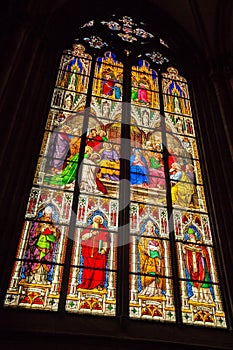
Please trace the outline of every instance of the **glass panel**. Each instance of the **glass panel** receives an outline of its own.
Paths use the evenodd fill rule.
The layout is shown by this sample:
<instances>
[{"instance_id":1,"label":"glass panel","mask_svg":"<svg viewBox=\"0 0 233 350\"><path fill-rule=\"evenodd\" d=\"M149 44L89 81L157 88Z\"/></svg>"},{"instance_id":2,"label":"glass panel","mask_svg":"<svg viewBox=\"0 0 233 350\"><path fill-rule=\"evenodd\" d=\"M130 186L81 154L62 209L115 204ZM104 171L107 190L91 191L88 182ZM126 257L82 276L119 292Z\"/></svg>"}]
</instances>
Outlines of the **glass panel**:
<instances>
[{"instance_id":1,"label":"glass panel","mask_svg":"<svg viewBox=\"0 0 233 350\"><path fill-rule=\"evenodd\" d=\"M92 115L95 115L99 120L100 118L102 123L106 124L110 122L110 120L113 121L119 121L121 120L122 110L122 104L123 103L103 98L99 98L92 96L91 106L90 108Z\"/></svg>"},{"instance_id":2,"label":"glass panel","mask_svg":"<svg viewBox=\"0 0 233 350\"><path fill-rule=\"evenodd\" d=\"M163 73L163 78L162 83L164 98L164 105L165 111L173 113L187 115L191 115L191 109L190 105L188 88L186 79L178 75L178 71L172 67L167 68L168 73Z\"/></svg>"},{"instance_id":3,"label":"glass panel","mask_svg":"<svg viewBox=\"0 0 233 350\"><path fill-rule=\"evenodd\" d=\"M108 44L104 41L103 41L101 37L92 35L93 36L83 38L83 41L88 42L90 46L94 48L99 49L103 48L104 46L108 46Z\"/></svg>"},{"instance_id":4,"label":"glass panel","mask_svg":"<svg viewBox=\"0 0 233 350\"><path fill-rule=\"evenodd\" d=\"M122 67L123 69L123 64L118 60L116 54L115 54L112 52L105 52L104 56L102 57L98 57L97 60L97 64L95 70L95 76L99 77L97 76L100 74L101 66L106 68L109 64L111 66L115 66Z\"/></svg>"},{"instance_id":5,"label":"glass panel","mask_svg":"<svg viewBox=\"0 0 233 350\"><path fill-rule=\"evenodd\" d=\"M17 251L16 258L11 278L7 292L5 306L18 306L28 308L37 308L56 311L58 306L58 301L60 290L65 252L69 228L68 226L59 225L59 211L57 207L50 202L38 211L36 218L30 221L25 221L23 228L21 237Z\"/></svg>"},{"instance_id":6,"label":"glass panel","mask_svg":"<svg viewBox=\"0 0 233 350\"><path fill-rule=\"evenodd\" d=\"M106 195L112 197L118 197L120 170L120 156L121 148L120 150L121 134L121 122L112 123L107 119L98 119L94 117L90 117L89 121L86 145L86 156L84 157L83 166L82 182L81 191L88 192L92 192L97 194ZM120 114L118 118L122 118Z\"/></svg>"},{"instance_id":7,"label":"glass panel","mask_svg":"<svg viewBox=\"0 0 233 350\"><path fill-rule=\"evenodd\" d=\"M159 204L166 205L166 189L165 178L162 155L160 152L149 151L140 149L135 147L132 151L130 158L130 168L131 200L136 201L148 203Z\"/></svg>"},{"instance_id":8,"label":"glass panel","mask_svg":"<svg viewBox=\"0 0 233 350\"><path fill-rule=\"evenodd\" d=\"M69 288L67 299L67 311L93 313L108 315L115 315L116 293L116 266L117 231L118 209L118 201L92 196L87 196L81 195L79 200L77 220L78 227L76 229L72 257Z\"/></svg>"},{"instance_id":9,"label":"glass panel","mask_svg":"<svg viewBox=\"0 0 233 350\"><path fill-rule=\"evenodd\" d=\"M74 184L76 177L77 166L79 157L79 153L81 140L80 135L82 131L80 128L72 128L76 118L75 114L72 118L56 131L45 133L42 145L41 154L44 156L39 158L37 169L35 175L35 183L58 187L60 187L70 189L70 184ZM83 119L78 117L79 123Z\"/></svg>"},{"instance_id":10,"label":"glass panel","mask_svg":"<svg viewBox=\"0 0 233 350\"><path fill-rule=\"evenodd\" d=\"M85 108L86 99L86 95L85 94L72 92L59 89L55 88L57 89L54 89L54 94L52 99L51 106L60 110L62 109L62 112L67 116L70 114L67 112L76 112Z\"/></svg>"},{"instance_id":11,"label":"glass panel","mask_svg":"<svg viewBox=\"0 0 233 350\"><path fill-rule=\"evenodd\" d=\"M144 132L149 133L150 133L148 136L153 132L149 129L145 129L148 128L158 128L160 125L160 121L161 117L159 111L144 107L140 107L133 105L131 105L131 125L143 126L144 127Z\"/></svg>"},{"instance_id":12,"label":"glass panel","mask_svg":"<svg viewBox=\"0 0 233 350\"><path fill-rule=\"evenodd\" d=\"M169 161L169 169L171 168L172 160L173 160L182 164L185 163L190 163L190 158L198 159L198 155L197 148L196 140L193 138L188 137L184 137L180 135L169 132L167 132L167 147L169 154L172 157Z\"/></svg>"},{"instance_id":13,"label":"glass panel","mask_svg":"<svg viewBox=\"0 0 233 350\"><path fill-rule=\"evenodd\" d=\"M39 281L34 283L29 283L22 280L17 284L18 277L15 278L15 271L20 269L21 263L16 261L14 265L12 278L8 289L6 294L4 307L16 307L30 309L36 309L54 311L58 311L58 306L60 294L60 288L63 271L63 266L55 264L42 264L45 271L53 272L53 276L54 276L52 280L46 280L47 284L43 282L44 276L44 271L38 270L36 277ZM20 278L23 276L19 276Z\"/></svg>"},{"instance_id":14,"label":"glass panel","mask_svg":"<svg viewBox=\"0 0 233 350\"><path fill-rule=\"evenodd\" d=\"M131 137L131 146L142 150L144 149L151 150L157 152L161 152L162 150L162 137L161 133L160 122L158 126L159 127L149 128L144 128L133 125L132 124L130 129Z\"/></svg>"},{"instance_id":15,"label":"glass panel","mask_svg":"<svg viewBox=\"0 0 233 350\"><path fill-rule=\"evenodd\" d=\"M91 62L91 56L85 53L85 47L79 44L73 44L73 51L69 50L65 51L62 57L58 74L56 85L51 103L51 106L54 107L62 108L66 111L76 111L84 108L85 104L86 96L79 93L86 93L88 86Z\"/></svg>"},{"instance_id":16,"label":"glass panel","mask_svg":"<svg viewBox=\"0 0 233 350\"><path fill-rule=\"evenodd\" d=\"M190 136L195 136L195 134L193 122L192 118L183 117L183 116L175 114L167 113L165 113L166 119L166 123L170 128L173 132L181 135Z\"/></svg>"},{"instance_id":17,"label":"glass panel","mask_svg":"<svg viewBox=\"0 0 233 350\"><path fill-rule=\"evenodd\" d=\"M212 244L212 238L208 216L203 214L174 210L174 222L177 254L179 273L181 291L182 311L182 316L185 323L222 327L226 327L225 318L220 293L218 275Z\"/></svg>"},{"instance_id":18,"label":"glass panel","mask_svg":"<svg viewBox=\"0 0 233 350\"><path fill-rule=\"evenodd\" d=\"M101 154L96 152L92 153L89 157L84 159L82 166L82 172L80 184L80 189L81 193L86 193L102 195L106 195L109 197L118 197L119 179L120 170L119 163L119 157L116 151L110 143L105 143Z\"/></svg>"},{"instance_id":19,"label":"glass panel","mask_svg":"<svg viewBox=\"0 0 233 350\"><path fill-rule=\"evenodd\" d=\"M77 111L85 107L86 96L82 93L87 92L88 76L90 72L91 58L85 51L84 45L74 44L73 51L69 50L65 51L62 57L55 88L51 103L52 107L49 112L46 128L34 177L34 185L31 190L25 215L25 220L7 293L5 302L5 306L31 308L57 311L58 307L63 268L66 250L67 238L69 234L73 195L70 191L74 189L81 138L84 114L78 114Z\"/></svg>"},{"instance_id":20,"label":"glass panel","mask_svg":"<svg viewBox=\"0 0 233 350\"><path fill-rule=\"evenodd\" d=\"M61 61L56 85L67 88L72 82L76 84L75 85L78 92L79 91L77 82L75 82L76 78L75 74L79 74L84 76L89 76L90 72L91 60L91 56L85 53L85 47L79 44L73 44L73 51L69 50L65 51L62 57ZM80 85L84 86L86 85L83 80Z\"/></svg>"},{"instance_id":21,"label":"glass panel","mask_svg":"<svg viewBox=\"0 0 233 350\"><path fill-rule=\"evenodd\" d=\"M106 52L104 57L99 57L96 64L95 71L95 77L93 85L93 95L100 96L116 100L121 100L122 98L123 67L122 63L118 61L115 54L110 52Z\"/></svg>"},{"instance_id":22,"label":"glass panel","mask_svg":"<svg viewBox=\"0 0 233 350\"><path fill-rule=\"evenodd\" d=\"M137 318L153 320L159 321L174 322L176 321L174 301L173 292L172 280L167 278L159 278L159 284L163 289L163 293L157 294L154 293L157 288L152 286L151 291L152 295L139 295L137 289L137 284L141 279L141 277L130 273L130 295L129 312L131 318ZM152 279L149 276L144 276L145 281L147 278Z\"/></svg>"},{"instance_id":23,"label":"glass panel","mask_svg":"<svg viewBox=\"0 0 233 350\"><path fill-rule=\"evenodd\" d=\"M211 286L211 292L214 297L214 301L212 302L201 301L197 302L197 301L188 300L186 282L182 281L180 284L182 303L182 319L184 323L192 325L207 326L212 327L227 328L225 314L223 310L222 303L222 298L219 286L215 285Z\"/></svg>"},{"instance_id":24,"label":"glass panel","mask_svg":"<svg viewBox=\"0 0 233 350\"><path fill-rule=\"evenodd\" d=\"M93 88L93 93L94 95L103 97L115 100L122 100L122 84L120 84L118 80L113 78L115 77L110 74L111 73L106 73L104 79L94 79Z\"/></svg>"},{"instance_id":25,"label":"glass panel","mask_svg":"<svg viewBox=\"0 0 233 350\"><path fill-rule=\"evenodd\" d=\"M118 200L99 197L96 196L80 195L79 200L77 214L77 225L80 226L85 226L87 221L87 218L92 215L92 213L99 210L102 212L106 213L107 216L106 221L108 223L108 227L112 230L117 230L118 220Z\"/></svg>"},{"instance_id":26,"label":"glass panel","mask_svg":"<svg viewBox=\"0 0 233 350\"><path fill-rule=\"evenodd\" d=\"M174 218L175 236L177 240L183 240L184 238L184 233L189 224L193 226L195 226L195 230L198 230L199 234L198 232L199 237L201 236L203 243L208 244L206 245L211 245L213 244L212 240L212 236L208 215L200 213L195 213L191 211L183 211L178 209L174 209L173 212Z\"/></svg>"},{"instance_id":27,"label":"glass panel","mask_svg":"<svg viewBox=\"0 0 233 350\"><path fill-rule=\"evenodd\" d=\"M29 220L36 219L37 217L41 218L41 210L47 206L51 207L53 211L54 219L57 223L62 224L69 224L69 220L70 220L73 195L72 193L59 190L55 190L51 188L33 187L31 190L26 211L25 218Z\"/></svg>"},{"instance_id":28,"label":"glass panel","mask_svg":"<svg viewBox=\"0 0 233 350\"><path fill-rule=\"evenodd\" d=\"M172 280L167 278L172 276L171 265L170 243L167 239L169 235L168 228L168 220L166 208L136 203L131 203L130 218L131 229L130 244L130 311L131 317L139 317L173 321L175 320L175 312L172 288Z\"/></svg>"},{"instance_id":29,"label":"glass panel","mask_svg":"<svg viewBox=\"0 0 233 350\"><path fill-rule=\"evenodd\" d=\"M147 106L153 108L159 108L159 97L157 92L158 90L158 85L157 72L149 68L150 66L148 62L144 60L140 60L137 67L132 67L132 71L131 82L132 85L131 90L131 103L142 106Z\"/></svg>"},{"instance_id":30,"label":"glass panel","mask_svg":"<svg viewBox=\"0 0 233 350\"><path fill-rule=\"evenodd\" d=\"M84 276L89 275L90 277L90 281L94 282L99 283L100 280L105 280L104 284L102 289L95 288L91 290L85 288L81 288L75 289L73 294L71 288L67 296L66 311L70 312L96 315L105 316L116 316L116 273L112 271L108 270L98 270L88 269L87 272L85 268L82 269L77 267L72 267L70 274L70 280L72 281L74 275ZM72 285L72 282L69 283Z\"/></svg>"}]
</instances>

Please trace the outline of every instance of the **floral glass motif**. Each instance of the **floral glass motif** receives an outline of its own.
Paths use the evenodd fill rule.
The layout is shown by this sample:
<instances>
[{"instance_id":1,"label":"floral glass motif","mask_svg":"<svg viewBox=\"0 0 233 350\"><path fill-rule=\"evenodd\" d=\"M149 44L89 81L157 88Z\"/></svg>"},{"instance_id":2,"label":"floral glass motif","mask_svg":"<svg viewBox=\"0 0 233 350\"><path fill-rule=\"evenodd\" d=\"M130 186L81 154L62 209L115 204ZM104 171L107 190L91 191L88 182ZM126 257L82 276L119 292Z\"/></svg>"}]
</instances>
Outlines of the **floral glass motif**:
<instances>
[{"instance_id":1,"label":"floral glass motif","mask_svg":"<svg viewBox=\"0 0 233 350\"><path fill-rule=\"evenodd\" d=\"M150 37L148 38L153 38L154 36L150 33L145 31L144 29L140 28L136 28L134 31L134 33L138 36L142 38L146 38Z\"/></svg>"},{"instance_id":2,"label":"floral glass motif","mask_svg":"<svg viewBox=\"0 0 233 350\"><path fill-rule=\"evenodd\" d=\"M165 41L161 38L159 39L160 41L160 43L168 48L170 47L164 42Z\"/></svg>"},{"instance_id":3,"label":"floral glass motif","mask_svg":"<svg viewBox=\"0 0 233 350\"><path fill-rule=\"evenodd\" d=\"M106 25L107 25L109 29L114 30L120 30L121 28L121 26L116 22L112 21L106 22L108 21L101 21L101 24Z\"/></svg>"},{"instance_id":4,"label":"floral glass motif","mask_svg":"<svg viewBox=\"0 0 233 350\"><path fill-rule=\"evenodd\" d=\"M109 45L100 38L101 37L95 36L94 35L90 37L86 37L82 39L87 42L88 42L91 47L95 48L100 49L104 46L108 46Z\"/></svg>"},{"instance_id":5,"label":"floral glass motif","mask_svg":"<svg viewBox=\"0 0 233 350\"><path fill-rule=\"evenodd\" d=\"M138 24L134 23L132 18L128 16L123 16L123 18L118 20L120 21L118 22L122 22L121 25L117 22L115 21L101 21L101 24L108 26L109 29L116 31L118 31L122 30L123 31L117 34L123 41L126 41L132 43L137 41L137 39L133 34L144 39L147 38L153 38L154 36L150 33L146 31L142 28L134 28L138 26L136 25ZM142 22L139 24L143 24Z\"/></svg>"},{"instance_id":6,"label":"floral glass motif","mask_svg":"<svg viewBox=\"0 0 233 350\"><path fill-rule=\"evenodd\" d=\"M146 53L145 55L151 59L154 63L159 64L164 64L165 62L169 62L169 59L161 54L161 53L153 51L152 53Z\"/></svg>"},{"instance_id":7,"label":"floral glass motif","mask_svg":"<svg viewBox=\"0 0 233 350\"><path fill-rule=\"evenodd\" d=\"M123 41L131 42L131 43L135 41L137 41L137 39L135 37L128 33L119 33L118 36L122 38Z\"/></svg>"},{"instance_id":8,"label":"floral glass motif","mask_svg":"<svg viewBox=\"0 0 233 350\"><path fill-rule=\"evenodd\" d=\"M94 20L90 20L92 21L89 21L80 27L81 28L90 27L94 25Z\"/></svg>"}]
</instances>

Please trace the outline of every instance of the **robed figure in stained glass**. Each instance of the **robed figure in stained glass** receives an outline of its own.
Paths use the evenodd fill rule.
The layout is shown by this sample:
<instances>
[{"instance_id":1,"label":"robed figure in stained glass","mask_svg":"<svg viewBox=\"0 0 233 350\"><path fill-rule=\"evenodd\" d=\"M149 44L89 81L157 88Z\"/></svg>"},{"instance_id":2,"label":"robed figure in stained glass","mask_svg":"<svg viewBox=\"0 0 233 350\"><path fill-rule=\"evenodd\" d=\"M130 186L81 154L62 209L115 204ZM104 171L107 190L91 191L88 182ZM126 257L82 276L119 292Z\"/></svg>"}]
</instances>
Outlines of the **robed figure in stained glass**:
<instances>
[{"instance_id":1,"label":"robed figure in stained glass","mask_svg":"<svg viewBox=\"0 0 233 350\"><path fill-rule=\"evenodd\" d=\"M105 79L103 81L103 90L102 90L104 95L108 96L112 96L113 95L114 87L115 84L114 80L108 72L105 75Z\"/></svg>"},{"instance_id":2,"label":"robed figure in stained glass","mask_svg":"<svg viewBox=\"0 0 233 350\"><path fill-rule=\"evenodd\" d=\"M194 186L192 182L188 176L187 176L186 172L182 170L182 168L180 164L176 162L175 161L172 165L171 169L169 170L170 174L171 183L172 187L171 188L172 203L174 206L174 204L186 207L190 205L191 201L191 197L194 192Z\"/></svg>"},{"instance_id":3,"label":"robed figure in stained glass","mask_svg":"<svg viewBox=\"0 0 233 350\"><path fill-rule=\"evenodd\" d=\"M78 286L78 288L87 289L92 289L96 288L100 291L104 289L104 287L106 276L106 268L110 244L110 238L108 229L106 224L102 216L98 214L94 214L92 218L90 218L90 224L85 228L83 230L80 235L81 239L81 252L83 261L82 278L81 282Z\"/></svg>"},{"instance_id":4,"label":"robed figure in stained glass","mask_svg":"<svg viewBox=\"0 0 233 350\"><path fill-rule=\"evenodd\" d=\"M101 168L100 171L100 176L106 179L114 181L118 181L119 180L120 170L120 164L119 155L116 150L111 143L108 143L104 142L103 145L103 149L101 153L101 160L99 164Z\"/></svg>"},{"instance_id":5,"label":"robed figure in stained glass","mask_svg":"<svg viewBox=\"0 0 233 350\"><path fill-rule=\"evenodd\" d=\"M213 302L214 298L213 287L212 289L210 270L211 266L210 257L206 246L201 245L201 238L200 234L192 224L185 233L183 248L183 252L185 267L186 278L189 280L186 283L187 287L187 291L189 299L200 302Z\"/></svg>"},{"instance_id":6,"label":"robed figure in stained glass","mask_svg":"<svg viewBox=\"0 0 233 350\"><path fill-rule=\"evenodd\" d=\"M149 87L144 83L140 83L139 85L138 92L138 98L139 102L149 103L148 95L147 94L147 90L145 90Z\"/></svg>"},{"instance_id":7,"label":"robed figure in stained glass","mask_svg":"<svg viewBox=\"0 0 233 350\"><path fill-rule=\"evenodd\" d=\"M58 140L56 146L57 151L55 160L59 166L58 171L55 171L55 175L49 174L44 177L44 182L51 185L60 186L66 185L71 183L75 180L79 156L80 145L81 139L77 136L79 135L79 131L76 127L73 131L73 137L65 138L63 136L63 140ZM52 146L50 150L49 148L48 156L51 157L51 153L53 149ZM71 130L68 126L66 130ZM53 132L52 139L54 134L57 134ZM63 128L67 126L64 124ZM55 153L53 157L55 158ZM61 137L59 133L60 139Z\"/></svg>"},{"instance_id":8,"label":"robed figure in stained glass","mask_svg":"<svg viewBox=\"0 0 233 350\"><path fill-rule=\"evenodd\" d=\"M101 158L101 157L98 153L94 152L88 157L90 158L85 158L82 167L82 177L81 181L80 190L92 193L96 193L100 194L102 193L106 194L108 192L107 191L104 185L101 181L97 176L97 172L99 171L98 163Z\"/></svg>"},{"instance_id":9,"label":"robed figure in stained glass","mask_svg":"<svg viewBox=\"0 0 233 350\"><path fill-rule=\"evenodd\" d=\"M164 249L161 241L158 237L155 227L154 223L149 219L142 228L143 232L139 240L138 246L140 263L141 281L142 289L140 295L150 296L161 295L164 290L164 281L160 276L164 274Z\"/></svg>"},{"instance_id":10,"label":"robed figure in stained glass","mask_svg":"<svg viewBox=\"0 0 233 350\"><path fill-rule=\"evenodd\" d=\"M46 206L44 210L41 212L39 214L38 220L33 223L30 233L27 248L26 247L25 261L22 272L22 277L26 282L36 284L49 284L52 279L52 262L54 261L56 252L57 244L61 233L58 227L54 224L53 219L53 208L50 206Z\"/></svg>"},{"instance_id":11,"label":"robed figure in stained glass","mask_svg":"<svg viewBox=\"0 0 233 350\"><path fill-rule=\"evenodd\" d=\"M69 126L65 125L61 126L63 127L57 129L56 131L51 134L50 142L47 157L48 157L50 170L53 173L61 173L66 156L69 149L70 140L69 135L70 130Z\"/></svg>"},{"instance_id":12,"label":"robed figure in stained glass","mask_svg":"<svg viewBox=\"0 0 233 350\"><path fill-rule=\"evenodd\" d=\"M132 155L130 157L130 183L133 185L140 185L148 187L149 182L148 173L148 166L146 160L142 154L141 150L136 148L133 151Z\"/></svg>"}]
</instances>

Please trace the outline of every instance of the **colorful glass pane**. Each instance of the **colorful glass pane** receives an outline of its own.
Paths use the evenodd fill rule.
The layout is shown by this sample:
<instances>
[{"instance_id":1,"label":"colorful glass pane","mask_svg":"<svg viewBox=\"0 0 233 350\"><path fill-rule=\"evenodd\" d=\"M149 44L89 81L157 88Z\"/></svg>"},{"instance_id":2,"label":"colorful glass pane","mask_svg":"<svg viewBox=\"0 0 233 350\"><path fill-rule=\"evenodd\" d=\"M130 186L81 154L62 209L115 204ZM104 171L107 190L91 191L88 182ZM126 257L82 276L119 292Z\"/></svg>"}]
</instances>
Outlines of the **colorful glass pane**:
<instances>
[{"instance_id":1,"label":"colorful glass pane","mask_svg":"<svg viewBox=\"0 0 233 350\"><path fill-rule=\"evenodd\" d=\"M101 37L95 36L94 35L92 36L83 38L84 41L88 43L91 47L98 49L100 49L104 46L108 46L109 45L100 38Z\"/></svg>"},{"instance_id":2,"label":"colorful glass pane","mask_svg":"<svg viewBox=\"0 0 233 350\"><path fill-rule=\"evenodd\" d=\"M115 315L116 293L116 263L117 231L118 201L110 199L84 195L80 195L77 216L77 226L74 242L72 258L69 288L67 298L67 311L75 312L94 313L102 315ZM72 301L75 305L70 305Z\"/></svg>"},{"instance_id":3,"label":"colorful glass pane","mask_svg":"<svg viewBox=\"0 0 233 350\"><path fill-rule=\"evenodd\" d=\"M170 250L169 241L163 237L168 237L168 222L166 208L150 206L143 204L135 203L131 205L131 234L130 245L131 249L130 270L130 313L131 317L175 321L175 311L172 288L172 280L165 277L171 277L171 271ZM172 317L167 314L172 311Z\"/></svg>"},{"instance_id":4,"label":"colorful glass pane","mask_svg":"<svg viewBox=\"0 0 233 350\"><path fill-rule=\"evenodd\" d=\"M154 63L158 64L162 64L166 62L169 62L169 59L161 54L161 53L153 51L154 52L144 54L151 59Z\"/></svg>"},{"instance_id":5,"label":"colorful glass pane","mask_svg":"<svg viewBox=\"0 0 233 350\"><path fill-rule=\"evenodd\" d=\"M123 65L119 62L114 54L106 51L104 58L98 58L95 70L95 75L96 79L94 79L93 90L93 95L100 96L116 100L122 100L122 93Z\"/></svg>"},{"instance_id":6,"label":"colorful glass pane","mask_svg":"<svg viewBox=\"0 0 233 350\"><path fill-rule=\"evenodd\" d=\"M160 39L160 43L168 48L170 47L165 43L163 39L160 38L159 41Z\"/></svg>"},{"instance_id":7,"label":"colorful glass pane","mask_svg":"<svg viewBox=\"0 0 233 350\"><path fill-rule=\"evenodd\" d=\"M116 121L121 120L122 108L122 104L123 103L112 100L103 98L98 98L93 96L92 98L91 105L90 110L91 108L91 113L92 115L97 117L99 121L103 123L104 125L109 123L109 120L114 121Z\"/></svg>"},{"instance_id":8,"label":"colorful glass pane","mask_svg":"<svg viewBox=\"0 0 233 350\"><path fill-rule=\"evenodd\" d=\"M68 234L69 226L62 224L63 223L69 222L71 207L72 196L61 192L54 192L47 190L34 189L32 190L28 205L26 217L31 220L25 220L13 270L10 283L7 292L5 306L41 309L56 311L57 310L61 284L65 250ZM52 302L55 298L56 302Z\"/></svg>"},{"instance_id":9,"label":"colorful glass pane","mask_svg":"<svg viewBox=\"0 0 233 350\"><path fill-rule=\"evenodd\" d=\"M91 56L86 53L84 46L75 43L72 50L66 50L62 57L47 122L44 136L37 165L31 193L29 197L25 220L13 270L6 297L5 305L9 306L50 310L57 310L59 301L63 267L72 209L74 187L78 162L84 115L76 112L85 108L86 99L91 63Z\"/></svg>"},{"instance_id":10,"label":"colorful glass pane","mask_svg":"<svg viewBox=\"0 0 233 350\"><path fill-rule=\"evenodd\" d=\"M145 31L144 29L140 28L136 28L134 31L134 33L138 36L144 38L149 38L147 37L152 38L155 37L150 33Z\"/></svg>"},{"instance_id":11,"label":"colorful glass pane","mask_svg":"<svg viewBox=\"0 0 233 350\"><path fill-rule=\"evenodd\" d=\"M187 212L183 212L176 210L175 215L175 227L179 224L179 230L176 231L177 247L177 255L179 267L179 276L182 280L180 281L182 305L182 316L184 323L211 326L226 327L225 316L223 309L215 259L212 244L212 239L208 216L196 213Z\"/></svg>"},{"instance_id":12,"label":"colorful glass pane","mask_svg":"<svg viewBox=\"0 0 233 350\"><path fill-rule=\"evenodd\" d=\"M151 133L151 129L148 128L156 128L160 127L161 117L159 111L153 110L149 108L141 106L131 105L131 125L143 126L144 128L144 132L149 135Z\"/></svg>"},{"instance_id":13,"label":"colorful glass pane","mask_svg":"<svg viewBox=\"0 0 233 350\"><path fill-rule=\"evenodd\" d=\"M89 21L80 27L81 28L89 27L94 25L94 20L90 20L92 21Z\"/></svg>"},{"instance_id":14,"label":"colorful glass pane","mask_svg":"<svg viewBox=\"0 0 233 350\"><path fill-rule=\"evenodd\" d=\"M101 21L101 24L106 25L107 25L109 29L114 30L120 30L121 28L121 27L117 22L113 21L108 21L110 22L105 21Z\"/></svg>"},{"instance_id":15,"label":"colorful glass pane","mask_svg":"<svg viewBox=\"0 0 233 350\"><path fill-rule=\"evenodd\" d=\"M135 37L128 33L119 33L118 36L121 37L122 40L124 41L131 42L131 43L135 41L137 41L137 39Z\"/></svg>"},{"instance_id":16,"label":"colorful glass pane","mask_svg":"<svg viewBox=\"0 0 233 350\"><path fill-rule=\"evenodd\" d=\"M166 122L168 125L172 123L175 128L176 129L172 128L173 131L187 136L195 136L195 133L193 121L191 117L189 118L186 117L179 114L177 115L178 114L165 113L166 117Z\"/></svg>"},{"instance_id":17,"label":"colorful glass pane","mask_svg":"<svg viewBox=\"0 0 233 350\"><path fill-rule=\"evenodd\" d=\"M153 108L159 108L158 84L158 79L156 71L150 68L150 66L148 62L144 60L140 60L137 67L132 67L132 71L131 82L132 85L131 90L131 103L142 106L147 106Z\"/></svg>"},{"instance_id":18,"label":"colorful glass pane","mask_svg":"<svg viewBox=\"0 0 233 350\"><path fill-rule=\"evenodd\" d=\"M168 73L163 73L163 78L162 85L163 83L164 103L164 107L165 111L173 113L182 114L186 115L191 116L191 110L190 105L188 88L186 79L178 75L178 71L174 68L170 67L167 69Z\"/></svg>"}]
</instances>

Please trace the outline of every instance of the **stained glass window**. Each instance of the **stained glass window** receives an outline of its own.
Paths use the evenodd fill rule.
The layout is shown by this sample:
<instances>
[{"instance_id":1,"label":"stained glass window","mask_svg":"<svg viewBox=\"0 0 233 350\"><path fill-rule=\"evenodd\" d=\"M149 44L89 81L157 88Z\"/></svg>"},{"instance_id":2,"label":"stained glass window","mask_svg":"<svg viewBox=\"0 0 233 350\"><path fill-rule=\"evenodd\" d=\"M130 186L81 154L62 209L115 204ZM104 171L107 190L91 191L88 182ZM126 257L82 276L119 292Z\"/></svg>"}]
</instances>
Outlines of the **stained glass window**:
<instances>
[{"instance_id":1,"label":"stained glass window","mask_svg":"<svg viewBox=\"0 0 233 350\"><path fill-rule=\"evenodd\" d=\"M5 300L5 307L36 309L117 317L123 296L122 289L127 288L129 292L127 312L130 318L145 319L156 321L225 328L226 323L213 238L215 234L208 211L197 137L187 82L172 60L168 45L157 35L151 32L143 22L138 23L128 15L120 18L114 17L99 22L92 20L81 26L72 48L64 51L60 64L37 165L13 268ZM126 272L129 277L127 283L121 281Z\"/></svg>"}]
</instances>

